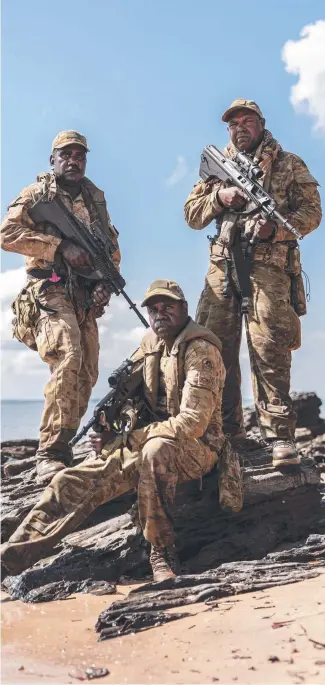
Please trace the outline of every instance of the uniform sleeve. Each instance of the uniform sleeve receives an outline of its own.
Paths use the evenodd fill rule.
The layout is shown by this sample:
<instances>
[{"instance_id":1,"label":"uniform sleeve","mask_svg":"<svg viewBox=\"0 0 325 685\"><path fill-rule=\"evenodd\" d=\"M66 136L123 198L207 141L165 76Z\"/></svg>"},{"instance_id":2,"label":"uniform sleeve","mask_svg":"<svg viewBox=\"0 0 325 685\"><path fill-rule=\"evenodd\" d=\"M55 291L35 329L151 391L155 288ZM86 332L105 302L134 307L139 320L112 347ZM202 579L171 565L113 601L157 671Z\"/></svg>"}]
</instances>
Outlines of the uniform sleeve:
<instances>
[{"instance_id":1,"label":"uniform sleeve","mask_svg":"<svg viewBox=\"0 0 325 685\"><path fill-rule=\"evenodd\" d=\"M170 417L167 421L151 423L145 430L146 440L156 437L165 437L179 440L184 439L193 439L202 437L210 423L212 415L216 407L217 399L223 388L225 373L224 367L220 353L216 347L204 340L195 340L190 344L186 354L185 363L185 381L183 389L179 414L175 417Z\"/></svg>"},{"instance_id":2,"label":"uniform sleeve","mask_svg":"<svg viewBox=\"0 0 325 685\"><path fill-rule=\"evenodd\" d=\"M206 183L200 180L194 187L187 199L184 208L185 220L191 228L198 230L205 228L214 218L221 214L224 208L218 203L217 197L217 193L223 183L221 182Z\"/></svg>"},{"instance_id":3,"label":"uniform sleeve","mask_svg":"<svg viewBox=\"0 0 325 685\"><path fill-rule=\"evenodd\" d=\"M316 229L321 221L322 215L321 202L319 193L317 189L318 184L316 180L310 173L306 165L298 156L294 156L293 167L294 180L288 190L290 210L286 217L289 222L304 235L306 235ZM275 238L275 242L283 240L292 240L292 233L279 226Z\"/></svg>"},{"instance_id":4,"label":"uniform sleeve","mask_svg":"<svg viewBox=\"0 0 325 685\"><path fill-rule=\"evenodd\" d=\"M2 249L20 254L53 263L56 251L61 242L61 238L44 234L41 230L42 224L36 225L29 216L28 211L33 202L32 197L27 188L13 202L9 207L0 228L0 242Z\"/></svg>"}]
</instances>

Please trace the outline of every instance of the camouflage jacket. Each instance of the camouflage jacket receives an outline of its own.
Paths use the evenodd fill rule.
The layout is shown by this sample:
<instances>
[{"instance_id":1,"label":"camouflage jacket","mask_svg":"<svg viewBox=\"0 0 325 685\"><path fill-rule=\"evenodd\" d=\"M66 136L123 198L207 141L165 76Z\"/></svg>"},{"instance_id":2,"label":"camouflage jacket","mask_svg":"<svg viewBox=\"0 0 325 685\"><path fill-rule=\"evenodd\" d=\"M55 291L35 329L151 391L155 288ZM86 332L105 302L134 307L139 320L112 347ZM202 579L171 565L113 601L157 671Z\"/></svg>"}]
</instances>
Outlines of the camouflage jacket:
<instances>
[{"instance_id":1,"label":"camouflage jacket","mask_svg":"<svg viewBox=\"0 0 325 685\"><path fill-rule=\"evenodd\" d=\"M305 236L319 226L322 217L320 197L317 188L318 183L309 171L306 165L297 155L284 151L278 143L273 140L276 151L268 177L267 190L276 202L277 210ZM220 188L226 186L222 182L206 183L199 181L186 200L184 211L186 220L191 228L199 230L204 228L214 219L221 218L224 211L217 199L217 193ZM289 247L282 241L295 241L294 235L279 225L276 234L272 242L258 244L255 248L253 254L253 259L277 263L282 267L285 263ZM211 258L230 257L217 240L216 245L211 248ZM224 149L224 155L231 157L231 144ZM260 165L262 168L263 160Z\"/></svg>"},{"instance_id":2,"label":"camouflage jacket","mask_svg":"<svg viewBox=\"0 0 325 685\"><path fill-rule=\"evenodd\" d=\"M218 483L219 489L219 503L222 508L238 512L243 507L243 488L242 475L238 456L232 449L222 430L222 396L225 378L225 370L221 355L221 342L211 331L189 319L188 323L175 341L169 357L169 363L164 365L167 412L169 416L166 420L153 422L145 427L133 431L130 441L133 449L139 449L148 440L156 437L182 440L199 439L213 451L217 452ZM140 347L133 356L135 374L142 370L144 392L149 406L155 411L158 401L160 361L164 344L150 331L144 337Z\"/></svg>"},{"instance_id":3,"label":"camouflage jacket","mask_svg":"<svg viewBox=\"0 0 325 685\"><path fill-rule=\"evenodd\" d=\"M56 268L56 251L61 242L62 238L59 232L55 227L49 226L44 227L44 223L34 224L27 211L45 192L49 192L49 199L53 199L58 194L69 210L88 226L94 221L99 218L103 229L107 231L114 244L118 247L117 232L112 225L106 207L104 193L100 190L87 178L83 179L81 194L73 201L70 195L59 187L53 174L44 173L37 176L37 182L23 189L20 194L10 205L0 228L0 235L1 247L5 250L25 255L27 273L36 268L41 269ZM120 263L120 253L118 249L111 256L117 268Z\"/></svg>"},{"instance_id":4,"label":"camouflage jacket","mask_svg":"<svg viewBox=\"0 0 325 685\"><path fill-rule=\"evenodd\" d=\"M163 437L181 440L201 438L214 450L222 449L224 441L222 430L221 402L225 376L225 370L221 355L221 344L218 338L209 330L191 319L175 341L170 354L168 363L164 365L167 413L170 417L163 421L155 422L140 430L142 442L155 437ZM165 344L151 331L144 336L139 349L133 356L137 373L142 364L144 394L149 405L155 413L158 398L160 358ZM138 431L133 432L134 439Z\"/></svg>"}]
</instances>

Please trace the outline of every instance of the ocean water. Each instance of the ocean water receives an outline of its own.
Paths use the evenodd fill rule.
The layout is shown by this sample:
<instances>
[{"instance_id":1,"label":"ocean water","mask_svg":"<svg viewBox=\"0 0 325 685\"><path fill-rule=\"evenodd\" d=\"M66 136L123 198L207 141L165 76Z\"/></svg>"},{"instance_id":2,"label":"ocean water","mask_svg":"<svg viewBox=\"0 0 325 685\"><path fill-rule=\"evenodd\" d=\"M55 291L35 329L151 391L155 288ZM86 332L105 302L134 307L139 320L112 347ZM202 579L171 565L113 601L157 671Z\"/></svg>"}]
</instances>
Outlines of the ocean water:
<instances>
[{"instance_id":1,"label":"ocean water","mask_svg":"<svg viewBox=\"0 0 325 685\"><path fill-rule=\"evenodd\" d=\"M1 441L17 439L37 439L39 434L39 428L41 416L43 408L43 400L31 400L27 401L13 400L1 400ZM82 421L81 425L84 425L91 417L98 398L90 401L88 409L86 414ZM253 402L248 398L244 400L244 405L248 405Z\"/></svg>"},{"instance_id":2,"label":"ocean water","mask_svg":"<svg viewBox=\"0 0 325 685\"><path fill-rule=\"evenodd\" d=\"M30 439L37 439L39 434L39 427L44 403L43 400L31 400L27 401L13 400L1 400L1 441L29 438ZM98 400L91 400L86 414L82 421L83 426L91 417L95 406Z\"/></svg>"}]
</instances>

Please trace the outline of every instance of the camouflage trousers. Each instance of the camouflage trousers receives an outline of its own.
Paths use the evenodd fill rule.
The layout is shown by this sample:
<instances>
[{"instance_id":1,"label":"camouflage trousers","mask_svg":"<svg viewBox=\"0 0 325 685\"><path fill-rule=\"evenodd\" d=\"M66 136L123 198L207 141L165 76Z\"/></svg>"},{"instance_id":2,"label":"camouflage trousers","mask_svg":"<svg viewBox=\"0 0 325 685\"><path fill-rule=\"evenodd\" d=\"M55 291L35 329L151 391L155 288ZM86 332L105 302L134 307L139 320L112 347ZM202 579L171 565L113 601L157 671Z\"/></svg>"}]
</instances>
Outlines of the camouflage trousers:
<instances>
[{"instance_id":1,"label":"camouflage trousers","mask_svg":"<svg viewBox=\"0 0 325 685\"><path fill-rule=\"evenodd\" d=\"M40 314L34 325L35 342L41 359L49 365L51 376L44 389L45 404L41 420L39 449L36 455L40 458L54 458L70 463L71 453L68 442L74 435L87 408L92 389L97 380L99 348L96 318L91 310L85 315L67 295L64 286L52 285L38 297L42 306L54 309L54 314L40 309Z\"/></svg>"},{"instance_id":2,"label":"camouflage trousers","mask_svg":"<svg viewBox=\"0 0 325 685\"><path fill-rule=\"evenodd\" d=\"M45 490L40 500L29 513L7 543L2 545L1 560L10 573L18 574L49 554L54 546L65 536L75 530L88 516L98 506L115 498L132 489L137 488L140 521L145 538L153 545L164 546L172 544L174 539L171 508L173 503L177 483L192 479L198 479L211 470L217 460L217 455L197 439L179 442L171 439L157 437L147 441L139 451L134 451L124 448L121 457L121 448L117 449L105 459L105 449L102 453L102 458L90 459L73 468L68 468L58 473Z\"/></svg>"},{"instance_id":3,"label":"camouflage trousers","mask_svg":"<svg viewBox=\"0 0 325 685\"><path fill-rule=\"evenodd\" d=\"M263 438L294 438L296 419L289 394L290 386L291 351L298 348L301 343L300 321L290 302L290 278L285 271L276 266L255 261L252 266L251 275L252 294L247 319L247 334L254 398L259 425ZM239 302L231 280L227 287L225 272L225 260L221 259L215 262L211 262L206 278L205 286L197 306L196 321L212 330L220 339L223 347L222 354L226 370L226 377L223 396L223 431L234 439L244 437L239 354L242 334L242 316Z\"/></svg>"}]
</instances>

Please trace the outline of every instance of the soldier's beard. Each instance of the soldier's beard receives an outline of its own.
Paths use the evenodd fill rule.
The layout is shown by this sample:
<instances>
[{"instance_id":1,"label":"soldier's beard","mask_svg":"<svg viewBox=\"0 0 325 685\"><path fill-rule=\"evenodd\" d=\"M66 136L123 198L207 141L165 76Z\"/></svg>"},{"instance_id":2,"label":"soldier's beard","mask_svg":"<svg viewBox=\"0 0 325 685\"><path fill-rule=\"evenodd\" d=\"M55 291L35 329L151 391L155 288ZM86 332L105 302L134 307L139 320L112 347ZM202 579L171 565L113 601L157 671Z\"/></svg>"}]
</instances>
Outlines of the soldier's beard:
<instances>
[{"instance_id":1,"label":"soldier's beard","mask_svg":"<svg viewBox=\"0 0 325 685\"><path fill-rule=\"evenodd\" d=\"M76 187L81 185L82 177L77 180L73 178L71 178L64 176L60 176L56 178L58 183L61 187L67 186L71 188L72 187Z\"/></svg>"},{"instance_id":2,"label":"soldier's beard","mask_svg":"<svg viewBox=\"0 0 325 685\"><path fill-rule=\"evenodd\" d=\"M240 141L236 140L236 146L237 148L240 152L249 153L255 152L262 140L264 135L264 129L257 139L252 139L252 137L248 134L242 137Z\"/></svg>"},{"instance_id":3,"label":"soldier's beard","mask_svg":"<svg viewBox=\"0 0 325 685\"><path fill-rule=\"evenodd\" d=\"M57 182L60 188L65 191L71 196L73 200L80 194L82 186L82 178L77 181L73 179L67 179L62 176L57 177Z\"/></svg>"},{"instance_id":4,"label":"soldier's beard","mask_svg":"<svg viewBox=\"0 0 325 685\"><path fill-rule=\"evenodd\" d=\"M176 325L171 323L169 320L163 321L163 326L160 328L155 322L155 332L158 338L162 339L166 342L167 341L173 341L177 338L179 334L187 324L189 319L188 314L184 321Z\"/></svg>"}]
</instances>

